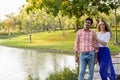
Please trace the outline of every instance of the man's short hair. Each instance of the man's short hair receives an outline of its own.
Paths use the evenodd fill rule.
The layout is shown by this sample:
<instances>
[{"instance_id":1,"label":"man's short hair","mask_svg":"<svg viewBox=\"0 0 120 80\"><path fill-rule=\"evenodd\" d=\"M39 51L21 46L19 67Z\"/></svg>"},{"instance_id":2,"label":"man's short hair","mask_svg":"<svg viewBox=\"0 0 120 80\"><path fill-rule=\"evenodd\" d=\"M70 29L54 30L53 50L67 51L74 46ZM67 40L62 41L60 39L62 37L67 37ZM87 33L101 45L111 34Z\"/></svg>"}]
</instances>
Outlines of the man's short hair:
<instances>
[{"instance_id":1,"label":"man's short hair","mask_svg":"<svg viewBox=\"0 0 120 80\"><path fill-rule=\"evenodd\" d=\"M91 24L93 24L93 20L90 18L86 18L85 21L87 20L91 21Z\"/></svg>"}]
</instances>

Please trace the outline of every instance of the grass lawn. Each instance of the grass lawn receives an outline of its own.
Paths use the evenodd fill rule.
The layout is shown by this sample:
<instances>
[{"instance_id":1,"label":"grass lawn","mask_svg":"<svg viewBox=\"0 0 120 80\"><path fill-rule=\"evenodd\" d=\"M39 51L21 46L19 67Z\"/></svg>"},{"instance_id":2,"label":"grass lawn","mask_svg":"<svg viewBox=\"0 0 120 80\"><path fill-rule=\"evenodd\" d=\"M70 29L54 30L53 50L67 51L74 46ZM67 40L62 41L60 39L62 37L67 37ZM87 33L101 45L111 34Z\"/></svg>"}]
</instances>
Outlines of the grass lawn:
<instances>
[{"instance_id":1,"label":"grass lawn","mask_svg":"<svg viewBox=\"0 0 120 80\"><path fill-rule=\"evenodd\" d=\"M49 32L51 33L46 32L34 33L32 35L32 43L30 43L29 36L27 35L23 35L12 38L10 39L12 40L6 39L4 39L1 41L0 42L1 45L9 46L13 47L24 48L41 49L42 50L57 50L64 51L73 52L73 50L75 39L76 32L73 30L65 30L67 31L62 32L64 31ZM109 48L110 48L112 53L116 53L116 52L120 51L120 45L117 45L117 46L113 44L114 42L114 35L113 33L113 38L110 42L109 44ZM120 29L118 32L118 36L119 36L120 36ZM0 35L1 38L4 35ZM118 40L120 40L120 38L118 37ZM113 32L114 34L114 29Z\"/></svg>"}]
</instances>

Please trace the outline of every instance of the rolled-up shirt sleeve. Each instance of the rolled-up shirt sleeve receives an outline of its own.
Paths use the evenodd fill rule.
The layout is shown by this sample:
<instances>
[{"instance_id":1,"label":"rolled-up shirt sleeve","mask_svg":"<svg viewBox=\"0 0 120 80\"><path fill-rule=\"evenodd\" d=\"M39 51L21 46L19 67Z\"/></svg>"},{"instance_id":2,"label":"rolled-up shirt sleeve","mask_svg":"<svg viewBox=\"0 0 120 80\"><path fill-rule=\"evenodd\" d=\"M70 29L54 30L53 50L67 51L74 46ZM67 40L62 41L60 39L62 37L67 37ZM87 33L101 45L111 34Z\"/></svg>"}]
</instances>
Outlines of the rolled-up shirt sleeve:
<instances>
[{"instance_id":1,"label":"rolled-up shirt sleeve","mask_svg":"<svg viewBox=\"0 0 120 80\"><path fill-rule=\"evenodd\" d=\"M76 37L75 40L75 44L74 49L75 53L77 51L79 51L79 47L80 39L79 31L77 31Z\"/></svg>"},{"instance_id":2,"label":"rolled-up shirt sleeve","mask_svg":"<svg viewBox=\"0 0 120 80\"><path fill-rule=\"evenodd\" d=\"M97 40L93 38L93 46L95 46L96 45L97 47ZM93 36L97 34L94 30L93 32ZM95 49L96 47L93 48Z\"/></svg>"}]
</instances>

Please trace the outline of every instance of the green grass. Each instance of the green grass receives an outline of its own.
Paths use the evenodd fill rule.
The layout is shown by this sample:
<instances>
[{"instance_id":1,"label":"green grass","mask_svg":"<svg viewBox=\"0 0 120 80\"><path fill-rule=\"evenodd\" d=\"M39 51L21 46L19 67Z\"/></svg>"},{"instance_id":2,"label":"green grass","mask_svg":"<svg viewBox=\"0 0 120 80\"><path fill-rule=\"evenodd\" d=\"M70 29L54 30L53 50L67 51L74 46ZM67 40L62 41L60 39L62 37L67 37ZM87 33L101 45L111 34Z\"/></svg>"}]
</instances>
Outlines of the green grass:
<instances>
[{"instance_id":1,"label":"green grass","mask_svg":"<svg viewBox=\"0 0 120 80\"><path fill-rule=\"evenodd\" d=\"M113 44L115 43L115 31L113 29L113 34L112 39L109 43L109 47L112 53L115 53L120 52L120 43L119 43L118 45ZM117 35L118 33L117 38L118 36L118 41L120 42L120 38L119 35L120 37L120 29L118 29Z\"/></svg>"},{"instance_id":2,"label":"green grass","mask_svg":"<svg viewBox=\"0 0 120 80\"><path fill-rule=\"evenodd\" d=\"M66 31L64 36L63 37L63 32L59 31L55 32L51 32L51 33L46 32L36 33L32 34L32 43L30 43L29 38L29 36L27 35L23 35L18 37L12 38L10 39L12 40L6 39L5 39L1 42L0 43L2 45L10 46L14 47L27 48L42 49L49 49L47 50L51 49L54 50L73 51L74 41L75 36L75 32L73 31Z\"/></svg>"},{"instance_id":3,"label":"green grass","mask_svg":"<svg viewBox=\"0 0 120 80\"><path fill-rule=\"evenodd\" d=\"M47 32L33 33L32 36L32 43L30 43L29 37L28 35L24 35L20 36L22 35L12 38L10 39L12 40L6 39L2 40L0 43L2 45L11 46L11 47L26 48L38 49L47 50L59 50L73 52L73 49L75 40L75 36L76 34L74 30L68 30L64 31L64 37L63 35L63 31L58 31L49 33ZM116 52L120 51L120 45L117 45L117 46L113 44L114 42L114 37L113 35L113 39L110 41L109 46L112 53L116 53ZM118 30L118 38L120 41L119 35L120 37L120 33ZM2 36L1 34L0 36Z\"/></svg>"}]
</instances>

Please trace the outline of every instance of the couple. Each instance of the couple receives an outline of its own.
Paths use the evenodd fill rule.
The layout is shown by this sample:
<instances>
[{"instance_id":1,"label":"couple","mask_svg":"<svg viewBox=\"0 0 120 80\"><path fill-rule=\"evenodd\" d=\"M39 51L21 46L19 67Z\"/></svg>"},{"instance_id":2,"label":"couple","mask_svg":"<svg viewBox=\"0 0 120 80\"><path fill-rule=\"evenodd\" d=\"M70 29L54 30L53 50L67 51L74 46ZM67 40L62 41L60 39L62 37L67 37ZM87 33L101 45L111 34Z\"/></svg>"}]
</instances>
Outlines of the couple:
<instances>
[{"instance_id":1,"label":"couple","mask_svg":"<svg viewBox=\"0 0 120 80\"><path fill-rule=\"evenodd\" d=\"M82 29L77 31L77 33L75 43L75 49L74 47L75 55L75 60L77 63L80 62L80 68L78 80L84 80L84 78L86 67L88 64L89 74L88 80L93 80L94 66L96 60L97 58L100 68L99 72L101 77L101 80L107 80L109 77L109 80L116 80L114 68L113 66L111 57L109 48L108 47L108 43L112 36L112 33L110 28L108 24L104 21L103 20L99 21L98 27L97 28L98 32L97 33L94 31L90 29L91 24L92 26L93 20L90 18L86 18L84 22L84 28ZM78 57L78 55L80 52L80 57ZM97 55L97 56L94 55L98 54Z\"/></svg>"}]
</instances>

